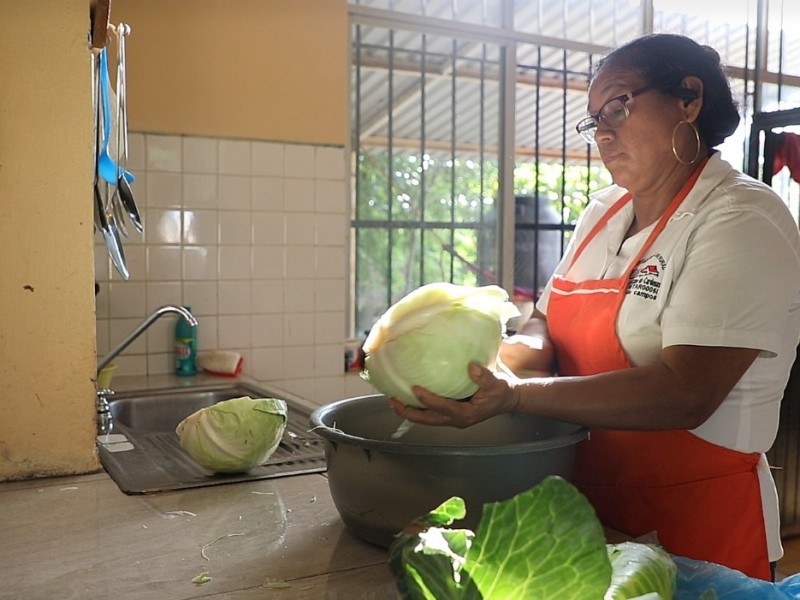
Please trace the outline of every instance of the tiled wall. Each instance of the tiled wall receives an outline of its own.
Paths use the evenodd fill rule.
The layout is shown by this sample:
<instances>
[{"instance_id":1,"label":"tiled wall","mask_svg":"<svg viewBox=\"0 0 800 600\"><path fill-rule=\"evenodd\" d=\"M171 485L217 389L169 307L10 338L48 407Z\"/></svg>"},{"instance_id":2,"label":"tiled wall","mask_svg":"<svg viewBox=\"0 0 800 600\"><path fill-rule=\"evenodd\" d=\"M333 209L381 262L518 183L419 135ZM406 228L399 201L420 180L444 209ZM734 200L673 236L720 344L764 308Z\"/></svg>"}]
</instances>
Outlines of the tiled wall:
<instances>
[{"instance_id":1,"label":"tiled wall","mask_svg":"<svg viewBox=\"0 0 800 600\"><path fill-rule=\"evenodd\" d=\"M244 357L245 373L260 381L272 383L319 404L372 391L356 375L343 373L347 282L348 187L344 149L250 141L132 133L128 169L137 176L132 188L144 220L144 235L138 234L128 222L123 242L131 277L124 282L110 263L100 235L95 236L95 265L100 291L97 297L98 356L102 356L155 309L164 304L187 304L199 320L198 345L200 350L222 349L239 351ZM174 369L173 346L174 317L163 317L117 358L117 375L164 374Z\"/></svg>"}]
</instances>

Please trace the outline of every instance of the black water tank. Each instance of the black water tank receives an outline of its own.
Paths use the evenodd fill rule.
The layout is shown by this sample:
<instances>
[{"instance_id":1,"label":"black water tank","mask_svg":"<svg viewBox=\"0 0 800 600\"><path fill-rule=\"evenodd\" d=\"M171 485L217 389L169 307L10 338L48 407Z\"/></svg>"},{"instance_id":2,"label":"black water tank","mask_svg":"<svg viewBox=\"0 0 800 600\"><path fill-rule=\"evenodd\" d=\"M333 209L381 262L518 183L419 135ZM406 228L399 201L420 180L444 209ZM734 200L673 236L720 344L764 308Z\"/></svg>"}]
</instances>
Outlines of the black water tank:
<instances>
[{"instance_id":1,"label":"black water tank","mask_svg":"<svg viewBox=\"0 0 800 600\"><path fill-rule=\"evenodd\" d=\"M551 200L527 196L516 196L515 201L515 269L514 273L515 287L533 291L533 297L538 297L561 259L563 229L561 217L552 205Z\"/></svg>"}]
</instances>

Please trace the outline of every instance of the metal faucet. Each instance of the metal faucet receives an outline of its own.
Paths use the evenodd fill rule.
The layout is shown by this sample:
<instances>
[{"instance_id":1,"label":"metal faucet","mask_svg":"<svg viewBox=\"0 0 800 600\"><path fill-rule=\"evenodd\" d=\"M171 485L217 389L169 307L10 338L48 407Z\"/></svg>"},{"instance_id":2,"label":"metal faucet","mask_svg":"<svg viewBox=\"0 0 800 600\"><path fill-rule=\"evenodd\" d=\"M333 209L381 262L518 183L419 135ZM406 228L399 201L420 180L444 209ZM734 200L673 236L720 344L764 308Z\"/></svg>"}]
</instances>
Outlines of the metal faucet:
<instances>
[{"instance_id":1,"label":"metal faucet","mask_svg":"<svg viewBox=\"0 0 800 600\"><path fill-rule=\"evenodd\" d=\"M165 314L174 313L179 315L192 326L196 326L198 323L195 317L183 307L171 305L166 305L157 309L143 321L127 336L104 356L98 363L97 370L97 377L99 377L100 371L122 352L157 320ZM97 407L98 434L102 435L110 433L114 429L107 399L114 394L113 390L97 390L96 409Z\"/></svg>"},{"instance_id":2,"label":"metal faucet","mask_svg":"<svg viewBox=\"0 0 800 600\"><path fill-rule=\"evenodd\" d=\"M127 336L116 346L112 349L98 362L97 371L98 377L101 370L106 366L123 351L156 321L162 316L169 313L175 313L181 316L190 326L196 326L198 323L196 319L189 311L182 307L171 305L167 305L161 307L156 310L141 323Z\"/></svg>"}]
</instances>

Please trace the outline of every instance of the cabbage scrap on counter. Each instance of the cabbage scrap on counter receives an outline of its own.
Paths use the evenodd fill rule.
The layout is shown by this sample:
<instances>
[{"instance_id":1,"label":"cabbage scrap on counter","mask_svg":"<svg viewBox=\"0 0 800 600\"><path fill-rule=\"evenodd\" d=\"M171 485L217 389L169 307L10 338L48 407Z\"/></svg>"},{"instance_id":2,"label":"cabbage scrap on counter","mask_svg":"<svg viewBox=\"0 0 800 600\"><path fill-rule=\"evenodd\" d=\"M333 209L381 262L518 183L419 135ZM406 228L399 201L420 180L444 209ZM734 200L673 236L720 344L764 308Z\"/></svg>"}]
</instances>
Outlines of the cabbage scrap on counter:
<instances>
[{"instance_id":1,"label":"cabbage scrap on counter","mask_svg":"<svg viewBox=\"0 0 800 600\"><path fill-rule=\"evenodd\" d=\"M446 527L466 515L464 500L457 497L447 500L430 513L414 521L396 537L389 550L389 565L403 598L410 600L582 600L673 599L676 590L677 568L669 554L658 546L640 543L606 544L603 528L589 502L576 488L560 477L550 476L536 486L506 501L486 504L477 531Z\"/></svg>"},{"instance_id":2,"label":"cabbage scrap on counter","mask_svg":"<svg viewBox=\"0 0 800 600\"><path fill-rule=\"evenodd\" d=\"M468 365L473 361L494 369L499 348L509 319L521 315L503 288L493 285L478 287L463 286L445 282L438 282L421 286L390 307L375 323L363 346L365 361L362 377L382 393L413 406L421 407L412 390L412 386L418 385L444 397L462 399L469 397L477 390L477 385L468 377Z\"/></svg>"}]
</instances>

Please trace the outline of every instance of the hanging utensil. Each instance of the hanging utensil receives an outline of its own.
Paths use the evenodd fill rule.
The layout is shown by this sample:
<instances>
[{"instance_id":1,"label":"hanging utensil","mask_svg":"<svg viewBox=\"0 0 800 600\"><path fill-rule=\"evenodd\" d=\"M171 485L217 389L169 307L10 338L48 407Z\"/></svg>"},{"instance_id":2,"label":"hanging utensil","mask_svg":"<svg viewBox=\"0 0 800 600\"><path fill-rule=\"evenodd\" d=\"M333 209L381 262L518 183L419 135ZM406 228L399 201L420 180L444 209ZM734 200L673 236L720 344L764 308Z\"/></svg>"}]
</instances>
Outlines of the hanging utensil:
<instances>
[{"instance_id":1,"label":"hanging utensil","mask_svg":"<svg viewBox=\"0 0 800 600\"><path fill-rule=\"evenodd\" d=\"M101 176L101 164L103 152L107 152L107 136L104 143L102 132L105 126L104 119L105 106L103 77L103 72L107 67L105 54L107 49L103 48L95 58L96 63L95 88L95 166L93 191L94 195L94 219L97 227L103 235L109 255L116 269L125 280L129 279L129 274L121 242L113 213L108 210L106 199L109 193L109 184ZM107 70L104 76L107 82Z\"/></svg>"},{"instance_id":2,"label":"hanging utensil","mask_svg":"<svg viewBox=\"0 0 800 600\"><path fill-rule=\"evenodd\" d=\"M110 209L113 211L115 223L122 237L126 239L130 238L125 222L126 216L120 197L118 186L114 191L110 205Z\"/></svg>"},{"instance_id":3,"label":"hanging utensil","mask_svg":"<svg viewBox=\"0 0 800 600\"><path fill-rule=\"evenodd\" d=\"M100 52L100 72L99 76L100 96L102 101L103 121L103 136L100 149L98 156L98 171L101 177L110 184L116 186L118 178L119 169L116 163L109 153L108 147L111 130L111 121L110 86L107 61L107 49L103 48ZM130 184L135 178L134 175L123 169L124 176Z\"/></svg>"},{"instance_id":4,"label":"hanging utensil","mask_svg":"<svg viewBox=\"0 0 800 600\"><path fill-rule=\"evenodd\" d=\"M143 224L128 179L124 174L128 156L127 96L126 61L126 43L125 39L131 30L127 24L121 23L117 26L118 40L117 89L117 153L118 167L117 190L124 210L139 233L143 233Z\"/></svg>"}]
</instances>

